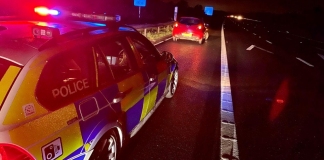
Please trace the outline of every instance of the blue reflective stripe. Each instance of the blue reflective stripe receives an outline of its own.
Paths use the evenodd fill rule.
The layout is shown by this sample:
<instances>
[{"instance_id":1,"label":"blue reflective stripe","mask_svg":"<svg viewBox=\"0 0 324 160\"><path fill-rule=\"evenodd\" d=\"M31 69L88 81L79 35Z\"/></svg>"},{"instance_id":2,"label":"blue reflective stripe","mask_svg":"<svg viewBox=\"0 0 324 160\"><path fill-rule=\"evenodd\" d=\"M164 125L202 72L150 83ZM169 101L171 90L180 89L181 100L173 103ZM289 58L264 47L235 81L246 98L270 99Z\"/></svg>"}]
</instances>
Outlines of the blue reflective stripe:
<instances>
[{"instance_id":1,"label":"blue reflective stripe","mask_svg":"<svg viewBox=\"0 0 324 160\"><path fill-rule=\"evenodd\" d=\"M127 133L130 133L136 125L140 122L140 118L141 116L144 103L144 99L142 99L138 102L132 107L128 110L127 110L126 114L127 118L126 117L127 124L126 129L127 127Z\"/></svg>"},{"instance_id":2,"label":"blue reflective stripe","mask_svg":"<svg viewBox=\"0 0 324 160\"><path fill-rule=\"evenodd\" d=\"M84 143L88 143L95 138L100 131L109 123L117 121L117 118L116 113L110 106L106 98L113 100L112 95L116 95L116 92L114 93L107 92L111 90L114 91L115 86L107 88L105 92L106 93L105 97L101 92L98 92L92 95L75 102L76 109L78 112L78 116L80 120L79 124L82 136Z\"/></svg>"}]
</instances>

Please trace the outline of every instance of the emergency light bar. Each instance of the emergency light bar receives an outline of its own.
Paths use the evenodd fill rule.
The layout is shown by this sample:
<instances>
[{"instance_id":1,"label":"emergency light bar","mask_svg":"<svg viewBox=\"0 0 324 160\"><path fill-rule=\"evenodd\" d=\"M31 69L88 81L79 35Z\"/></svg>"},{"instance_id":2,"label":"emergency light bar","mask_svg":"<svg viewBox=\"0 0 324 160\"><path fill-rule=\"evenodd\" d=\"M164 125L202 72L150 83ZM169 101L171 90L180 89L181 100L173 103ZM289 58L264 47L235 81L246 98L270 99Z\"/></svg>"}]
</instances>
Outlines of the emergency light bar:
<instances>
[{"instance_id":1,"label":"emergency light bar","mask_svg":"<svg viewBox=\"0 0 324 160\"><path fill-rule=\"evenodd\" d=\"M61 13L57 10L49 9L45 7L36 7L34 10L35 12L42 16L52 15L55 16L60 14Z\"/></svg>"},{"instance_id":2,"label":"emergency light bar","mask_svg":"<svg viewBox=\"0 0 324 160\"><path fill-rule=\"evenodd\" d=\"M72 17L81 18L97 21L112 21L119 22L121 20L121 16L120 15L112 16L101 15L93 14L76 13L71 13L71 15Z\"/></svg>"}]
</instances>

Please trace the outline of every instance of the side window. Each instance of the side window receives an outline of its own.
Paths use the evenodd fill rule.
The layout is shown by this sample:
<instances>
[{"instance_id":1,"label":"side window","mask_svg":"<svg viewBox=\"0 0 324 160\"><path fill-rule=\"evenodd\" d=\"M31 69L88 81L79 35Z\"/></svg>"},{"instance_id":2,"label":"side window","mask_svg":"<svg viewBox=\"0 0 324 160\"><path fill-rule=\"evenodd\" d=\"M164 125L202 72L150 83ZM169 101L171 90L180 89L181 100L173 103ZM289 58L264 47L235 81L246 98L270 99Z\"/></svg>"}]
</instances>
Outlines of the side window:
<instances>
[{"instance_id":1,"label":"side window","mask_svg":"<svg viewBox=\"0 0 324 160\"><path fill-rule=\"evenodd\" d=\"M93 47L93 50L95 54L96 58L97 65L98 71L98 76L99 86L101 87L106 86L113 83L114 81L114 80L111 69L110 68L108 65L108 62L104 55L103 57L103 55L102 52L99 47L95 46L97 47Z\"/></svg>"},{"instance_id":2,"label":"side window","mask_svg":"<svg viewBox=\"0 0 324 160\"><path fill-rule=\"evenodd\" d=\"M138 53L139 53L142 60L144 64L154 61L158 61L160 59L158 59L159 57L158 52L154 46L147 40L141 39L143 38L135 37L131 37L131 38Z\"/></svg>"},{"instance_id":3,"label":"side window","mask_svg":"<svg viewBox=\"0 0 324 160\"><path fill-rule=\"evenodd\" d=\"M124 39L120 38L120 39L109 40L100 44L99 47L103 54L115 79L119 79L124 77L134 72L135 70L134 58L129 46L128 42Z\"/></svg>"},{"instance_id":4,"label":"side window","mask_svg":"<svg viewBox=\"0 0 324 160\"><path fill-rule=\"evenodd\" d=\"M76 100L85 96L91 92L96 88L95 78L94 57L93 53L90 47L88 49L82 48L71 50L58 54L48 61L42 72L39 80L37 86L36 92L36 96L41 104L45 107L50 110L55 110L67 104L71 103Z\"/></svg>"}]
</instances>

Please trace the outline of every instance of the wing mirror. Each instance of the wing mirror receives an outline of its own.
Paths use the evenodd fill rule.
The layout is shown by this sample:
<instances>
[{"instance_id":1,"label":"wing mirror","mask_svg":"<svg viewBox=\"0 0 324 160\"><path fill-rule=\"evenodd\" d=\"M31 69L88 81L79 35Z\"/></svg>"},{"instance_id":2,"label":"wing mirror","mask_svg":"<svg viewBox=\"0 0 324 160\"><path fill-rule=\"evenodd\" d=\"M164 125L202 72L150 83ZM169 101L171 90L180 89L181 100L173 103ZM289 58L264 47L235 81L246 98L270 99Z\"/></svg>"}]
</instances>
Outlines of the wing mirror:
<instances>
[{"instance_id":1,"label":"wing mirror","mask_svg":"<svg viewBox=\"0 0 324 160\"><path fill-rule=\"evenodd\" d=\"M162 51L161 54L162 59L168 63L169 63L173 60L173 56L170 52L164 51Z\"/></svg>"}]
</instances>

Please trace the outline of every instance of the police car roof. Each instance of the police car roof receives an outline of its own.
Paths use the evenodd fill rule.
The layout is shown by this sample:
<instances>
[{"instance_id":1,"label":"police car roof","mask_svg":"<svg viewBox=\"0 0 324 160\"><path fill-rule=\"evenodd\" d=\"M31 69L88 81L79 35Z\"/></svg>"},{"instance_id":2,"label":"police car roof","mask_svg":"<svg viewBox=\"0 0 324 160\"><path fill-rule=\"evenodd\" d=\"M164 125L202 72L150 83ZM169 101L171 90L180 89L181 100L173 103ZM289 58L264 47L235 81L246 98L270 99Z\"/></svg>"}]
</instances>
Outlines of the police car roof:
<instances>
[{"instance_id":1,"label":"police car roof","mask_svg":"<svg viewBox=\"0 0 324 160\"><path fill-rule=\"evenodd\" d=\"M14 20L12 21L0 21L0 56L4 57L21 64L24 65L29 61L29 59L36 55L39 51L38 49L48 41L48 39L36 38L33 36L32 29L33 26L45 26L53 28L57 28L60 32L61 35L67 33L88 28L95 27L93 28L105 26L104 24L91 22L75 21L68 21L52 22L38 21Z\"/></svg>"}]
</instances>

